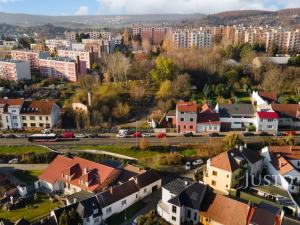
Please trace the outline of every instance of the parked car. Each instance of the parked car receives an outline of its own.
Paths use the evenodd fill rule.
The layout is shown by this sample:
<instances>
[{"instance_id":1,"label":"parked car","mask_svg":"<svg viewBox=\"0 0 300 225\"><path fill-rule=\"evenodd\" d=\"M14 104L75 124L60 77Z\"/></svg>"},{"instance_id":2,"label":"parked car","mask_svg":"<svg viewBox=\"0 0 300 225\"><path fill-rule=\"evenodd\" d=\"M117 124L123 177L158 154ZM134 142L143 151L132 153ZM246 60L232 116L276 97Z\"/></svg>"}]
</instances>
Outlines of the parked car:
<instances>
[{"instance_id":1,"label":"parked car","mask_svg":"<svg viewBox=\"0 0 300 225\"><path fill-rule=\"evenodd\" d=\"M25 134L15 134L15 137L18 138L27 138L27 135Z\"/></svg>"},{"instance_id":2,"label":"parked car","mask_svg":"<svg viewBox=\"0 0 300 225\"><path fill-rule=\"evenodd\" d=\"M186 137L193 137L195 135L191 132L187 132L189 133L184 133L183 136Z\"/></svg>"},{"instance_id":3,"label":"parked car","mask_svg":"<svg viewBox=\"0 0 300 225\"><path fill-rule=\"evenodd\" d=\"M156 138L160 138L161 139L166 137L166 133L158 133L157 135L156 133Z\"/></svg>"},{"instance_id":4,"label":"parked car","mask_svg":"<svg viewBox=\"0 0 300 225\"><path fill-rule=\"evenodd\" d=\"M218 133L209 133L208 136L211 137L220 137L222 136Z\"/></svg>"},{"instance_id":5,"label":"parked car","mask_svg":"<svg viewBox=\"0 0 300 225\"><path fill-rule=\"evenodd\" d=\"M4 134L4 138L16 138L16 135L14 134Z\"/></svg>"},{"instance_id":6,"label":"parked car","mask_svg":"<svg viewBox=\"0 0 300 225\"><path fill-rule=\"evenodd\" d=\"M273 136L281 137L285 135L283 132L278 132L273 134L275 135Z\"/></svg>"},{"instance_id":7,"label":"parked car","mask_svg":"<svg viewBox=\"0 0 300 225\"><path fill-rule=\"evenodd\" d=\"M292 130L284 132L285 137L286 136L290 136L290 135L294 136L297 135L296 131Z\"/></svg>"},{"instance_id":8,"label":"parked car","mask_svg":"<svg viewBox=\"0 0 300 225\"><path fill-rule=\"evenodd\" d=\"M142 133L140 132L135 132L132 136L136 138L138 138L142 137Z\"/></svg>"},{"instance_id":9,"label":"parked car","mask_svg":"<svg viewBox=\"0 0 300 225\"><path fill-rule=\"evenodd\" d=\"M88 138L88 135L84 134L78 134L74 136L77 138Z\"/></svg>"},{"instance_id":10,"label":"parked car","mask_svg":"<svg viewBox=\"0 0 300 225\"><path fill-rule=\"evenodd\" d=\"M250 137L255 136L255 134L251 132L247 132L243 133L243 136L246 137Z\"/></svg>"},{"instance_id":11,"label":"parked car","mask_svg":"<svg viewBox=\"0 0 300 225\"><path fill-rule=\"evenodd\" d=\"M118 133L118 134L123 135L129 135L129 130L127 129L120 129Z\"/></svg>"},{"instance_id":12,"label":"parked car","mask_svg":"<svg viewBox=\"0 0 300 225\"><path fill-rule=\"evenodd\" d=\"M117 133L116 138L124 138L129 137L127 135L123 134L118 134Z\"/></svg>"},{"instance_id":13,"label":"parked car","mask_svg":"<svg viewBox=\"0 0 300 225\"><path fill-rule=\"evenodd\" d=\"M142 137L146 137L144 138L148 137L152 137L152 134L150 133L142 133Z\"/></svg>"},{"instance_id":14,"label":"parked car","mask_svg":"<svg viewBox=\"0 0 300 225\"><path fill-rule=\"evenodd\" d=\"M266 137L271 135L270 134L266 132L260 132L258 135L262 137Z\"/></svg>"},{"instance_id":15,"label":"parked car","mask_svg":"<svg viewBox=\"0 0 300 225\"><path fill-rule=\"evenodd\" d=\"M17 164L19 162L18 158L13 158L15 159L9 160L8 164Z\"/></svg>"},{"instance_id":16,"label":"parked car","mask_svg":"<svg viewBox=\"0 0 300 225\"><path fill-rule=\"evenodd\" d=\"M61 138L65 138L68 139L76 137L75 136L73 132L71 131L65 131L61 134Z\"/></svg>"},{"instance_id":17,"label":"parked car","mask_svg":"<svg viewBox=\"0 0 300 225\"><path fill-rule=\"evenodd\" d=\"M198 160L193 161L192 164L194 166L202 165L204 163L202 159L198 159Z\"/></svg>"},{"instance_id":18,"label":"parked car","mask_svg":"<svg viewBox=\"0 0 300 225\"><path fill-rule=\"evenodd\" d=\"M186 170L191 170L192 167L191 162L186 162L185 167Z\"/></svg>"}]
</instances>

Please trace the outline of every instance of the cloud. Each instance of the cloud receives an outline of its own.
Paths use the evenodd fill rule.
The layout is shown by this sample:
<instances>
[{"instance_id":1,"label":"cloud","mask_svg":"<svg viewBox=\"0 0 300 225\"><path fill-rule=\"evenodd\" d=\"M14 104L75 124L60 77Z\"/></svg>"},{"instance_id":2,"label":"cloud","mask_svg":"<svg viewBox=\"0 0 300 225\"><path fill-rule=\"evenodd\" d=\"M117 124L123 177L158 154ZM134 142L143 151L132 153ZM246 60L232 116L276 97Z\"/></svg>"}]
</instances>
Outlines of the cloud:
<instances>
[{"instance_id":1,"label":"cloud","mask_svg":"<svg viewBox=\"0 0 300 225\"><path fill-rule=\"evenodd\" d=\"M271 10L275 10L292 6L295 7L300 7L300 0L97 0L100 5L100 13L105 14L132 14L155 13L213 13L231 10L250 9Z\"/></svg>"},{"instance_id":2,"label":"cloud","mask_svg":"<svg viewBox=\"0 0 300 225\"><path fill-rule=\"evenodd\" d=\"M80 6L76 12L75 11L75 15L88 15L89 14L89 10L88 6Z\"/></svg>"}]
</instances>

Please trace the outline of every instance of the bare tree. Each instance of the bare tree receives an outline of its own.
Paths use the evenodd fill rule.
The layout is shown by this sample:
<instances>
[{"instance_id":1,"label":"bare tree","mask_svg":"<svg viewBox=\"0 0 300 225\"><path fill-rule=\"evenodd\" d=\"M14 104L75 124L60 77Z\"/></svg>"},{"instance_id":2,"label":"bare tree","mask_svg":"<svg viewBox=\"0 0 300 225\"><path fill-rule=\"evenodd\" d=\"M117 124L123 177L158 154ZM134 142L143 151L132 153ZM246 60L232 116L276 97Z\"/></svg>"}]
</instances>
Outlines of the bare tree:
<instances>
[{"instance_id":1,"label":"bare tree","mask_svg":"<svg viewBox=\"0 0 300 225\"><path fill-rule=\"evenodd\" d=\"M150 39L143 39L142 42L142 48L144 52L149 53L150 49L151 51L152 46L149 40Z\"/></svg>"}]
</instances>

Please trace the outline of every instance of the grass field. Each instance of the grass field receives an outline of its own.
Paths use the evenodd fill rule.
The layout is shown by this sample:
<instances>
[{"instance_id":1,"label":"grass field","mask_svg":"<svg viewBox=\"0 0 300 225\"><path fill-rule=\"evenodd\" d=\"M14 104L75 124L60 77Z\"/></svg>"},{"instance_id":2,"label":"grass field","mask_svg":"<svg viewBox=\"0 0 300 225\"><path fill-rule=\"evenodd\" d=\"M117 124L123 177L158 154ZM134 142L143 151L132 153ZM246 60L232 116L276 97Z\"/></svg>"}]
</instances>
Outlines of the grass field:
<instances>
[{"instance_id":1,"label":"grass field","mask_svg":"<svg viewBox=\"0 0 300 225\"><path fill-rule=\"evenodd\" d=\"M31 205L28 209L24 208L22 208L15 210L10 211L10 212L0 209L0 221L2 217L3 218L8 219L13 222L17 221L18 219L23 218L31 222L43 217L47 216L50 212L52 210L60 206L58 202L54 203L53 203L49 200L47 196L42 195L36 200L32 200Z\"/></svg>"},{"instance_id":2,"label":"grass field","mask_svg":"<svg viewBox=\"0 0 300 225\"><path fill-rule=\"evenodd\" d=\"M136 213L144 207L146 206L146 203L142 201L139 201L120 213L118 214L116 214L110 217L107 222L108 225L113 225L120 224L124 222L125 222L125 215L127 219L127 220L132 218Z\"/></svg>"},{"instance_id":3,"label":"grass field","mask_svg":"<svg viewBox=\"0 0 300 225\"><path fill-rule=\"evenodd\" d=\"M41 175L43 171L39 170L21 170L16 170L12 175L21 181L29 185L33 183L38 180L38 176L40 176Z\"/></svg>"},{"instance_id":4,"label":"grass field","mask_svg":"<svg viewBox=\"0 0 300 225\"><path fill-rule=\"evenodd\" d=\"M0 149L0 154L17 154L34 153L43 153L50 152L45 148L37 146L1 146Z\"/></svg>"}]
</instances>

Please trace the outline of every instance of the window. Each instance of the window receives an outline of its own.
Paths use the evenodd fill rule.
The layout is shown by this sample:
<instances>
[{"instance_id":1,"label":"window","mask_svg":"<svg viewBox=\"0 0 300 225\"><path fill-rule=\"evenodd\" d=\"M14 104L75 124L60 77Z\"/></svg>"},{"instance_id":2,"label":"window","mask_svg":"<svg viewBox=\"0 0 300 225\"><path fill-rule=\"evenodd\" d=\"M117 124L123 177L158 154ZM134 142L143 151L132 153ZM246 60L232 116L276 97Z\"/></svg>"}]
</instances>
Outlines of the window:
<instances>
[{"instance_id":1,"label":"window","mask_svg":"<svg viewBox=\"0 0 300 225\"><path fill-rule=\"evenodd\" d=\"M186 125L184 125L184 129L186 129Z\"/></svg>"},{"instance_id":2,"label":"window","mask_svg":"<svg viewBox=\"0 0 300 225\"><path fill-rule=\"evenodd\" d=\"M138 196L136 193L136 198L137 200Z\"/></svg>"},{"instance_id":3,"label":"window","mask_svg":"<svg viewBox=\"0 0 300 225\"><path fill-rule=\"evenodd\" d=\"M30 120L35 120L35 116L30 116Z\"/></svg>"},{"instance_id":4,"label":"window","mask_svg":"<svg viewBox=\"0 0 300 225\"><path fill-rule=\"evenodd\" d=\"M22 116L22 120L26 120L26 116Z\"/></svg>"},{"instance_id":5,"label":"window","mask_svg":"<svg viewBox=\"0 0 300 225\"><path fill-rule=\"evenodd\" d=\"M193 122L194 121L193 118L190 118L190 122Z\"/></svg>"},{"instance_id":6,"label":"window","mask_svg":"<svg viewBox=\"0 0 300 225\"><path fill-rule=\"evenodd\" d=\"M227 178L229 178L229 175L227 175Z\"/></svg>"},{"instance_id":7,"label":"window","mask_svg":"<svg viewBox=\"0 0 300 225\"><path fill-rule=\"evenodd\" d=\"M39 120L42 120L43 119L42 116L39 116Z\"/></svg>"},{"instance_id":8,"label":"window","mask_svg":"<svg viewBox=\"0 0 300 225\"><path fill-rule=\"evenodd\" d=\"M12 113L16 113L16 110L12 110Z\"/></svg>"},{"instance_id":9,"label":"window","mask_svg":"<svg viewBox=\"0 0 300 225\"><path fill-rule=\"evenodd\" d=\"M27 127L27 123L23 123L23 127Z\"/></svg>"},{"instance_id":10,"label":"window","mask_svg":"<svg viewBox=\"0 0 300 225\"><path fill-rule=\"evenodd\" d=\"M108 213L111 213L111 207L110 207L106 209L107 214Z\"/></svg>"},{"instance_id":11,"label":"window","mask_svg":"<svg viewBox=\"0 0 300 225\"><path fill-rule=\"evenodd\" d=\"M144 191L145 194L147 192L147 188L145 188Z\"/></svg>"},{"instance_id":12,"label":"window","mask_svg":"<svg viewBox=\"0 0 300 225\"><path fill-rule=\"evenodd\" d=\"M215 176L217 176L217 171L213 171L212 175Z\"/></svg>"},{"instance_id":13,"label":"window","mask_svg":"<svg viewBox=\"0 0 300 225\"><path fill-rule=\"evenodd\" d=\"M18 125L18 123L14 123L14 126L17 127Z\"/></svg>"},{"instance_id":14,"label":"window","mask_svg":"<svg viewBox=\"0 0 300 225\"><path fill-rule=\"evenodd\" d=\"M176 213L177 209L176 206L172 206L172 213Z\"/></svg>"},{"instance_id":15,"label":"window","mask_svg":"<svg viewBox=\"0 0 300 225\"><path fill-rule=\"evenodd\" d=\"M41 123L40 122L39 127L44 127L44 125L45 124Z\"/></svg>"},{"instance_id":16,"label":"window","mask_svg":"<svg viewBox=\"0 0 300 225\"><path fill-rule=\"evenodd\" d=\"M15 120L17 119L17 116L15 116L11 117Z\"/></svg>"},{"instance_id":17,"label":"window","mask_svg":"<svg viewBox=\"0 0 300 225\"><path fill-rule=\"evenodd\" d=\"M180 121L183 122L184 120L184 118L180 118Z\"/></svg>"},{"instance_id":18,"label":"window","mask_svg":"<svg viewBox=\"0 0 300 225\"><path fill-rule=\"evenodd\" d=\"M50 128L50 124L46 124L46 128Z\"/></svg>"},{"instance_id":19,"label":"window","mask_svg":"<svg viewBox=\"0 0 300 225\"><path fill-rule=\"evenodd\" d=\"M188 208L187 213L187 218L190 218L191 216L191 212Z\"/></svg>"},{"instance_id":20,"label":"window","mask_svg":"<svg viewBox=\"0 0 300 225\"><path fill-rule=\"evenodd\" d=\"M98 213L98 209L94 209L94 214L97 214Z\"/></svg>"},{"instance_id":21,"label":"window","mask_svg":"<svg viewBox=\"0 0 300 225\"><path fill-rule=\"evenodd\" d=\"M212 185L215 186L216 186L216 181L212 180Z\"/></svg>"},{"instance_id":22,"label":"window","mask_svg":"<svg viewBox=\"0 0 300 225\"><path fill-rule=\"evenodd\" d=\"M172 220L175 221L176 221L176 217L172 216Z\"/></svg>"},{"instance_id":23,"label":"window","mask_svg":"<svg viewBox=\"0 0 300 225\"><path fill-rule=\"evenodd\" d=\"M30 126L32 127L36 127L36 124L35 123L31 123Z\"/></svg>"},{"instance_id":24,"label":"window","mask_svg":"<svg viewBox=\"0 0 300 225\"><path fill-rule=\"evenodd\" d=\"M47 115L46 117L46 121L50 120L49 119Z\"/></svg>"},{"instance_id":25,"label":"window","mask_svg":"<svg viewBox=\"0 0 300 225\"><path fill-rule=\"evenodd\" d=\"M128 203L127 202L126 199L124 201L123 199L121 203L123 207L124 206Z\"/></svg>"},{"instance_id":26,"label":"window","mask_svg":"<svg viewBox=\"0 0 300 225\"><path fill-rule=\"evenodd\" d=\"M226 188L228 188L228 185L226 185Z\"/></svg>"},{"instance_id":27,"label":"window","mask_svg":"<svg viewBox=\"0 0 300 225\"><path fill-rule=\"evenodd\" d=\"M269 125L266 127L269 129L273 129L273 126Z\"/></svg>"},{"instance_id":28,"label":"window","mask_svg":"<svg viewBox=\"0 0 300 225\"><path fill-rule=\"evenodd\" d=\"M197 214L198 213L194 212L194 221L198 220L197 219Z\"/></svg>"},{"instance_id":29,"label":"window","mask_svg":"<svg viewBox=\"0 0 300 225\"><path fill-rule=\"evenodd\" d=\"M193 129L193 126L190 126L190 129Z\"/></svg>"}]
</instances>

